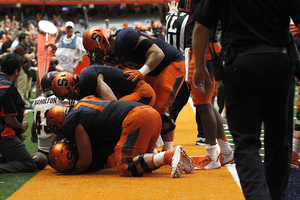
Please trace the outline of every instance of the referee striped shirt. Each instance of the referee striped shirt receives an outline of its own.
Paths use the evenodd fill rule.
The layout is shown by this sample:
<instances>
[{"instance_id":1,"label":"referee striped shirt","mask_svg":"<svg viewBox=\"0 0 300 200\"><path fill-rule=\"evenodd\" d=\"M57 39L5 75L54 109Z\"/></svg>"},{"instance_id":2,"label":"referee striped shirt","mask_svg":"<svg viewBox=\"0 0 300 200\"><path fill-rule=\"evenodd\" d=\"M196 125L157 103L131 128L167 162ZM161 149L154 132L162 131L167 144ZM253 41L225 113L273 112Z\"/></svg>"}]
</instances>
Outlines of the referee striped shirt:
<instances>
[{"instance_id":1,"label":"referee striped shirt","mask_svg":"<svg viewBox=\"0 0 300 200\"><path fill-rule=\"evenodd\" d=\"M170 13L166 15L166 30L165 41L178 49L184 54L185 49L186 45L185 35L186 29L186 23L187 25L189 15L187 13L180 11L175 13Z\"/></svg>"}]
</instances>

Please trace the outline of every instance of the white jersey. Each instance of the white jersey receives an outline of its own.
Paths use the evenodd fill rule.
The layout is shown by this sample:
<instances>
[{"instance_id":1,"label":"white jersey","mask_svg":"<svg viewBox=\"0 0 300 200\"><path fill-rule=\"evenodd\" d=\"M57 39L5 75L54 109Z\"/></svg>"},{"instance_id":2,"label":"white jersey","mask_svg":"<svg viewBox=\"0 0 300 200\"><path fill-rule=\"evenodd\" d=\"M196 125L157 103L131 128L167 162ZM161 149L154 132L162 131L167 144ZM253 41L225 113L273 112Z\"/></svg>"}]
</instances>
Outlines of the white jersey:
<instances>
[{"instance_id":1,"label":"white jersey","mask_svg":"<svg viewBox=\"0 0 300 200\"><path fill-rule=\"evenodd\" d=\"M56 136L52 132L48 130L46 120L46 115L49 110L55 105L59 104L60 105L64 105L69 106L69 102L67 101L61 101L54 95L48 97L42 96L41 96L34 100L32 107L32 108L34 115L34 121L36 124L36 130L38 141L38 149L45 152L49 152L53 139Z\"/></svg>"},{"instance_id":2,"label":"white jersey","mask_svg":"<svg viewBox=\"0 0 300 200\"><path fill-rule=\"evenodd\" d=\"M83 41L82 37L78 36L77 36L73 34L71 38L68 39L65 34L62 36L59 41L56 45L57 49L55 53L55 55L58 61L58 65L56 67L58 70L63 71L67 71L71 73L72 73L78 64L78 59L82 53L82 52L86 52L83 46Z\"/></svg>"}]
</instances>

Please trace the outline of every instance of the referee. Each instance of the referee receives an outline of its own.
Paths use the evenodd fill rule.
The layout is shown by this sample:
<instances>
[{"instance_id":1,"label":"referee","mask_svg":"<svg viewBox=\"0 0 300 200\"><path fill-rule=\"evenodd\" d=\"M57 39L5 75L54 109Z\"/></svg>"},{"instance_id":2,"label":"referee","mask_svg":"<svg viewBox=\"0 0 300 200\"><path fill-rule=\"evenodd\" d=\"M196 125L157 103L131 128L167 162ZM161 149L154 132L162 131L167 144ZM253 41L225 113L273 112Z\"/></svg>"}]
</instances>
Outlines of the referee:
<instances>
[{"instance_id":1,"label":"referee","mask_svg":"<svg viewBox=\"0 0 300 200\"><path fill-rule=\"evenodd\" d=\"M291 59L292 46L289 26L291 18L300 29L300 0L294 0L285 1L277 0L202 0L193 16L196 21L193 36L193 48L195 55L194 85L202 92L206 82L211 81L205 65L204 57L210 30L214 28L220 19L222 27L222 54L225 65L223 69L223 78L225 93L228 125L235 145L234 158L241 185L245 198L254 200L285 199L285 191L289 178L292 150L293 124L293 109L295 89L293 61ZM264 144L265 152L263 163L259 151L262 145L260 140L262 123L264 126Z\"/></svg>"},{"instance_id":2,"label":"referee","mask_svg":"<svg viewBox=\"0 0 300 200\"><path fill-rule=\"evenodd\" d=\"M178 49L185 55L186 43L186 27L189 17L190 16L186 13L185 4L185 0L179 0L178 5L173 0L169 6L169 11L166 17L166 32L165 41ZM186 81L182 86L177 95L175 100L169 110L175 122L179 113L186 104L190 96L191 89ZM196 113L196 119L198 127L198 134L196 144L199 145L205 145L205 139L204 135L200 116ZM188 65L190 61L186 60L186 72L188 72Z\"/></svg>"}]
</instances>

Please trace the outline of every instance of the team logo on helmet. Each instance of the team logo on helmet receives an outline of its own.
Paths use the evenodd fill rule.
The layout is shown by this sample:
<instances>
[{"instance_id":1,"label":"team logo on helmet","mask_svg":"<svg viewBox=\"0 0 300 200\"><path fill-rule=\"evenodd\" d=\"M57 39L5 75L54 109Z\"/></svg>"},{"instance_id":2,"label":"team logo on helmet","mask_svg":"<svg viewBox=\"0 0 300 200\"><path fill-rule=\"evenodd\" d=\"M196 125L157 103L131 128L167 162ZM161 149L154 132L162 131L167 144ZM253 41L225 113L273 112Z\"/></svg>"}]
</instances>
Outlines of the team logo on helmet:
<instances>
[{"instance_id":1,"label":"team logo on helmet","mask_svg":"<svg viewBox=\"0 0 300 200\"><path fill-rule=\"evenodd\" d=\"M95 32L94 31L91 35L91 40L93 40L97 41L98 39L99 43L102 39L102 36L99 34Z\"/></svg>"},{"instance_id":2,"label":"team logo on helmet","mask_svg":"<svg viewBox=\"0 0 300 200\"><path fill-rule=\"evenodd\" d=\"M54 169L58 172L64 173L68 173L72 171L74 168L77 161L78 157L77 149L75 145L64 139L64 140L55 142L50 149L49 154L49 158L51 166Z\"/></svg>"}]
</instances>

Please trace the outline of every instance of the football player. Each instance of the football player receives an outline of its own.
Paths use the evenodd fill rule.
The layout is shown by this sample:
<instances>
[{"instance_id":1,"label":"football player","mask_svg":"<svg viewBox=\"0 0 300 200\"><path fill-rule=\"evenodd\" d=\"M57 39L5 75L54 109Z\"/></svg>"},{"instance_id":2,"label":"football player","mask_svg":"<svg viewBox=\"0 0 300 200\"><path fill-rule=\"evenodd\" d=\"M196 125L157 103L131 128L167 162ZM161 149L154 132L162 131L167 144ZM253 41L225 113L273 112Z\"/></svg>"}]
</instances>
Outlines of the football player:
<instances>
[{"instance_id":1,"label":"football player","mask_svg":"<svg viewBox=\"0 0 300 200\"><path fill-rule=\"evenodd\" d=\"M47 120L48 128L54 132L62 132L66 139L76 145L78 150L78 159L71 173L77 174L89 171L96 171L102 169L107 162L108 157L115 152L115 159L118 171L120 176L127 176L140 177L145 173L149 173L154 169L163 165L171 165L172 170L171 174L171 178L180 178L182 171L189 173L194 173L194 165L193 161L186 153L182 146L178 146L164 152L158 153L152 153L156 142L161 130L162 123L161 118L158 112L150 106L131 101L111 101L99 99L92 95L82 98L70 111L69 107L57 105L50 109L47 115Z\"/></svg>"},{"instance_id":2,"label":"football player","mask_svg":"<svg viewBox=\"0 0 300 200\"><path fill-rule=\"evenodd\" d=\"M163 129L161 133L164 141L164 149L166 150L172 148L173 144L174 133L175 125L170 115L167 113L168 109L172 104L184 80L185 70L183 54L178 49L163 41L152 36L150 36L138 30L136 31L131 28L121 29L117 31L115 35L109 34L106 30L101 27L95 27L88 30L83 37L83 44L88 54L94 56L94 58L104 63L111 65L116 65L130 69L122 71L125 74L131 74L128 78L134 82L139 78L144 80L152 86L156 94L156 101L153 107L161 114L163 123Z\"/></svg>"},{"instance_id":3,"label":"football player","mask_svg":"<svg viewBox=\"0 0 300 200\"><path fill-rule=\"evenodd\" d=\"M122 70L108 66L96 65L92 65L94 66L87 67L80 73L79 77L70 73L66 72L59 73L53 81L53 88L54 94L58 97L62 99L66 98L70 100L75 99L80 99L86 96L90 95L94 95L105 100L116 100L118 99L122 101L135 101L152 106L154 105L156 97L155 93L151 86L143 80L139 79L134 82L126 79L130 76L128 75L124 75Z\"/></svg>"},{"instance_id":4,"label":"football player","mask_svg":"<svg viewBox=\"0 0 300 200\"><path fill-rule=\"evenodd\" d=\"M41 80L41 86L43 91L43 95L34 100L32 107L34 115L34 117L31 129L31 141L34 143L38 142L38 152L41 152L47 156L49 162L49 150L52 144L53 140L55 140L55 134L52 133L47 127L46 120L46 116L49 109L58 104L65 105L69 105L69 101L61 101L54 95L53 94L51 85L54 78L59 72L55 71L52 71L43 76Z\"/></svg>"}]
</instances>

